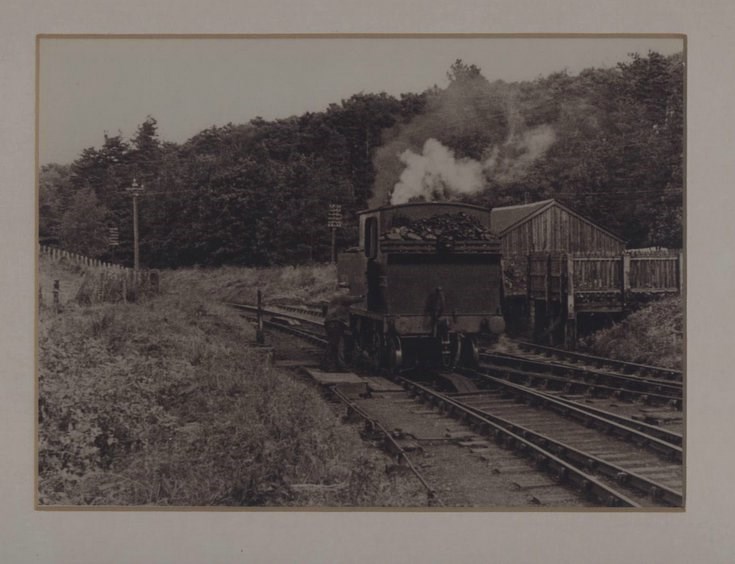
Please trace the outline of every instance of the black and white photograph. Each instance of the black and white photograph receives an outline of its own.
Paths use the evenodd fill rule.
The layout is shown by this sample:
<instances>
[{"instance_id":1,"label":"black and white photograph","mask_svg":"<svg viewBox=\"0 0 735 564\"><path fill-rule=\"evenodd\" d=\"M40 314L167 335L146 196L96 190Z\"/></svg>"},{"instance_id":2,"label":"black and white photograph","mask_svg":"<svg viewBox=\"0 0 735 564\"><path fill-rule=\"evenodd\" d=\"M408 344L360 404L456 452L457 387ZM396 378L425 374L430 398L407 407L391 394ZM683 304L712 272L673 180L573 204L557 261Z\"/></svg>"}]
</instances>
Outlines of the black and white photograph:
<instances>
[{"instance_id":1,"label":"black and white photograph","mask_svg":"<svg viewBox=\"0 0 735 564\"><path fill-rule=\"evenodd\" d=\"M687 354L686 134L687 44L682 34L576 35L336 35L166 36L41 35L37 39L35 509L108 509L513 511L682 512L686 504Z\"/></svg>"}]
</instances>

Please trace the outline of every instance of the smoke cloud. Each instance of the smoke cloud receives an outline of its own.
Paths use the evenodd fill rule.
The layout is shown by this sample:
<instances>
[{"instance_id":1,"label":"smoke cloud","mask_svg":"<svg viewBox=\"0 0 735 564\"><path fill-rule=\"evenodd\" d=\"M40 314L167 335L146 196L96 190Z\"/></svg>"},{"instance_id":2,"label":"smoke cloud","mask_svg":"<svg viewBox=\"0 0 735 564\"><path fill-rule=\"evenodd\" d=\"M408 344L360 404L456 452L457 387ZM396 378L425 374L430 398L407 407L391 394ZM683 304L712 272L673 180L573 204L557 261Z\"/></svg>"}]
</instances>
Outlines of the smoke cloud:
<instances>
[{"instance_id":1,"label":"smoke cloud","mask_svg":"<svg viewBox=\"0 0 735 564\"><path fill-rule=\"evenodd\" d=\"M472 194L480 190L484 184L483 170L480 162L470 159L457 159L452 151L435 139L431 138L425 142L422 153L418 154L409 149L405 150L399 158L406 166L392 192L391 204L399 204L421 198L428 201L447 199L458 194Z\"/></svg>"},{"instance_id":2,"label":"smoke cloud","mask_svg":"<svg viewBox=\"0 0 735 564\"><path fill-rule=\"evenodd\" d=\"M462 195L478 194L492 185L502 185L522 180L533 164L546 153L556 140L554 129L548 124L530 128L525 124L518 99L519 94L516 87L499 81L490 83L483 79L451 84L447 89L427 92L425 110L409 122L401 123L385 133L382 146L377 149L373 159L376 176L370 206L374 207L390 203L394 204L423 199L429 201L455 198Z\"/></svg>"},{"instance_id":3,"label":"smoke cloud","mask_svg":"<svg viewBox=\"0 0 735 564\"><path fill-rule=\"evenodd\" d=\"M373 207L389 203L395 188L408 164L401 158L407 150L418 155L422 154L427 140L434 139L446 147L455 147L454 154L461 159L482 160L485 148L502 142L508 135L506 103L507 98L506 85L501 83L490 84L483 79L467 84L452 84L444 90L432 90L424 93L426 103L422 113L408 122L400 123L384 133L382 145L375 151L373 162L376 174L370 206ZM456 151L460 144L463 150ZM456 143L463 140L470 142Z\"/></svg>"},{"instance_id":4,"label":"smoke cloud","mask_svg":"<svg viewBox=\"0 0 735 564\"><path fill-rule=\"evenodd\" d=\"M546 153L556 140L555 130L547 124L520 132L514 127L508 139L500 146L495 146L490 149L490 155L484 162L483 167L488 177L501 184L505 184L523 179L531 165Z\"/></svg>"},{"instance_id":5,"label":"smoke cloud","mask_svg":"<svg viewBox=\"0 0 735 564\"><path fill-rule=\"evenodd\" d=\"M487 188L489 179L501 184L521 180L534 162L546 153L556 139L555 131L547 124L517 134L515 128L504 143L490 147L486 152L488 156L482 161L466 158L457 158L454 152L434 138L427 139L420 154L408 148L399 154L399 160L405 167L392 190L390 203L394 205L416 200L430 201L451 199L461 195L477 194Z\"/></svg>"}]
</instances>

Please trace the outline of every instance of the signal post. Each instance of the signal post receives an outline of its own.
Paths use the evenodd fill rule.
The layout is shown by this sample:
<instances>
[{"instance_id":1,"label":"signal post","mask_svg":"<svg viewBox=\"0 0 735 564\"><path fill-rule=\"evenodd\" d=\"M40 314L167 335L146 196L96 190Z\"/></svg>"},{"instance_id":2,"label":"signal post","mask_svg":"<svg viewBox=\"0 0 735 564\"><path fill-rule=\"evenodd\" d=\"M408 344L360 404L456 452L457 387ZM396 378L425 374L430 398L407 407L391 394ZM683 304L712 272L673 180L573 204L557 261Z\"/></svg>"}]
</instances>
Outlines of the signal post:
<instances>
[{"instance_id":1,"label":"signal post","mask_svg":"<svg viewBox=\"0 0 735 564\"><path fill-rule=\"evenodd\" d=\"M342 207L338 204L330 204L328 214L328 226L331 230L331 257L332 263L337 263L336 254L336 229L342 227Z\"/></svg>"}]
</instances>

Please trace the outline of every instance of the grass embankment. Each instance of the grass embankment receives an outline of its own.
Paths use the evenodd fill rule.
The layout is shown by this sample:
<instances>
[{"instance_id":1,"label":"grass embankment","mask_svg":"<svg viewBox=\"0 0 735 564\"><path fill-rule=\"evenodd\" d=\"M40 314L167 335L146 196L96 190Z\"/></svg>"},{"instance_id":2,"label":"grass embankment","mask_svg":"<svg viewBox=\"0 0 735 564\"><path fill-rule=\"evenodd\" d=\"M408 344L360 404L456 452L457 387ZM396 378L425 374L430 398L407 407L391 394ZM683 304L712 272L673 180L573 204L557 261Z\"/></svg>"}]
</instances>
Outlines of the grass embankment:
<instances>
[{"instance_id":1,"label":"grass embankment","mask_svg":"<svg viewBox=\"0 0 735 564\"><path fill-rule=\"evenodd\" d=\"M255 303L257 296L257 290L261 289L266 304L290 304L317 303L328 298L334 292L336 279L336 268L331 265L262 268L256 269L232 267L226 267L215 269L183 269L167 273L166 279L172 291L179 291L183 289L207 296L215 300L248 303Z\"/></svg>"},{"instance_id":2,"label":"grass embankment","mask_svg":"<svg viewBox=\"0 0 735 564\"><path fill-rule=\"evenodd\" d=\"M371 506L421 504L425 499L414 481L400 473L387 477L385 456L361 443L356 427L344 426L326 405L316 389L270 367L249 343L254 336L250 325L211 297L233 297L229 292L249 293L237 280L241 275L247 284L260 283L274 293L282 285L290 287L292 296L311 296L311 290L302 282L329 275L297 269L270 272L227 269L220 271L183 271L163 278L164 287L171 291L135 304L100 304L84 307L68 301L59 315L46 306L40 310L39 347L39 497L41 504L150 505ZM229 282L221 295L216 290L220 281ZM41 268L60 268L44 261Z\"/></svg>"},{"instance_id":3,"label":"grass embankment","mask_svg":"<svg viewBox=\"0 0 735 564\"><path fill-rule=\"evenodd\" d=\"M583 350L598 355L633 362L677 369L682 369L683 351L683 300L679 297L672 297L653 302L631 314L622 321L609 328L598 331L583 341Z\"/></svg>"}]
</instances>

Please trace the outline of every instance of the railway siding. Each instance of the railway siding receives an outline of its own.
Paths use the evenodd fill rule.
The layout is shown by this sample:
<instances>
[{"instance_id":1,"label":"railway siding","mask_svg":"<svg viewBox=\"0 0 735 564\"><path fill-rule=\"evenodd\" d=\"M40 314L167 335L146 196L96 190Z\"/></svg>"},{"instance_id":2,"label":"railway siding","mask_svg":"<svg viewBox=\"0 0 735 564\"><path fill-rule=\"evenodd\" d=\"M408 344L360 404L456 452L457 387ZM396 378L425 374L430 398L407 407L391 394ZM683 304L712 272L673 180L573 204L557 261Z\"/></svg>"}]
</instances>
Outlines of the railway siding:
<instances>
[{"instance_id":1,"label":"railway siding","mask_svg":"<svg viewBox=\"0 0 735 564\"><path fill-rule=\"evenodd\" d=\"M630 507L683 507L682 435L563 397L580 389L604 391L619 400L630 394L641 401L660 394L660 401L675 401L681 392L681 382L669 374L658 374L648 366L644 376L639 367L622 366L613 362L592 367L581 365L578 357L572 365L556 360L535 360L537 372L506 367L519 359L510 354L491 356L500 366L480 368L480 372L461 371L487 382L493 389L449 396L405 378L396 378L409 392L370 386L371 378L365 379L368 392L343 391L339 384L329 387L347 407L348 415L359 415L369 428L381 430L382 441L404 466L414 472L427 490L431 505L498 505L498 499L482 494L486 477L470 476L476 468L505 478L501 490L502 506L542 504L552 506L581 505L580 494L595 505ZM261 312L271 326L301 336L308 336L315 343L323 341L321 316L313 309L271 307ZM568 383L559 390L538 390L487 374L493 370L515 373L519 377ZM450 466L461 473L448 481L446 471ZM522 494L522 502L512 498L512 491ZM257 308L239 307L252 316ZM556 371L553 375L541 373L542 367ZM525 368L531 367L532 360L525 358Z\"/></svg>"},{"instance_id":2,"label":"railway siding","mask_svg":"<svg viewBox=\"0 0 735 564\"><path fill-rule=\"evenodd\" d=\"M544 356L557 358L572 362L578 362L590 366L618 370L625 374L641 374L671 380L675 382L683 382L683 371L673 369L636 363L601 357L527 342L518 342L520 348L527 351L538 353Z\"/></svg>"},{"instance_id":3,"label":"railway siding","mask_svg":"<svg viewBox=\"0 0 735 564\"><path fill-rule=\"evenodd\" d=\"M530 388L509 382L484 373L480 371L463 370L462 372L469 375L479 377L495 387L496 389L500 388L506 395L518 398L537 407L544 408L591 427L596 427L610 434L614 434L626 440L635 442L651 450L677 461L681 462L683 458L682 447L661 439L633 427L635 425L624 425L613 418L609 418L582 408L573 402L560 400L548 394L539 392Z\"/></svg>"},{"instance_id":4,"label":"railway siding","mask_svg":"<svg viewBox=\"0 0 735 564\"><path fill-rule=\"evenodd\" d=\"M611 486L615 484L636 491L629 494L640 503L649 505L661 502L677 507L682 505L681 485L682 481L681 466L646 454L634 445L625 444L609 436L602 436L594 429L582 428L567 421L559 421L555 414L539 414L535 408L523 405L519 406L514 401L510 404L494 393L452 396L474 411L557 455L562 459L606 480L612 480ZM663 472L665 481L657 481L646 475L652 471Z\"/></svg>"}]
</instances>

